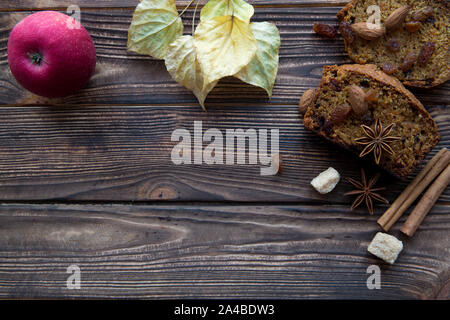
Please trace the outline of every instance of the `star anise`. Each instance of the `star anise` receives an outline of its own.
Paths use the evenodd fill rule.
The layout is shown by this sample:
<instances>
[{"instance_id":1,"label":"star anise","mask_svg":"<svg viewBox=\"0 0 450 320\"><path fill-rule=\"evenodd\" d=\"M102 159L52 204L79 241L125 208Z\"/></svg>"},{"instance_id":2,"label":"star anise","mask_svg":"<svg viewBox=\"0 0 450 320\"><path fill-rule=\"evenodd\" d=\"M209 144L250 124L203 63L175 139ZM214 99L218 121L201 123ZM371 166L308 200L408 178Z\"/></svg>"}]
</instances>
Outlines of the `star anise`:
<instances>
[{"instance_id":1,"label":"star anise","mask_svg":"<svg viewBox=\"0 0 450 320\"><path fill-rule=\"evenodd\" d=\"M373 204L374 200L388 204L390 202L376 192L381 191L387 188L373 188L377 182L380 176L379 174L375 175L367 184L367 181L364 169L361 169L362 182L359 182L351 178L346 179L356 188L356 190L346 193L345 192L345 196L353 195L357 195L357 197L353 203L351 209L352 211L360 205L364 200L366 204L369 211L370 215L373 215Z\"/></svg>"},{"instance_id":2,"label":"star anise","mask_svg":"<svg viewBox=\"0 0 450 320\"><path fill-rule=\"evenodd\" d=\"M401 140L401 137L389 136L394 126L394 122L385 128L384 129L381 120L377 119L374 129L371 128L365 125L360 125L366 136L361 138L355 139L356 143L360 145L365 145L365 147L361 153L359 157L363 157L372 152L374 152L375 163L379 164L380 162L383 151L384 151L390 155L394 155L394 151L389 144L394 141Z\"/></svg>"}]
</instances>

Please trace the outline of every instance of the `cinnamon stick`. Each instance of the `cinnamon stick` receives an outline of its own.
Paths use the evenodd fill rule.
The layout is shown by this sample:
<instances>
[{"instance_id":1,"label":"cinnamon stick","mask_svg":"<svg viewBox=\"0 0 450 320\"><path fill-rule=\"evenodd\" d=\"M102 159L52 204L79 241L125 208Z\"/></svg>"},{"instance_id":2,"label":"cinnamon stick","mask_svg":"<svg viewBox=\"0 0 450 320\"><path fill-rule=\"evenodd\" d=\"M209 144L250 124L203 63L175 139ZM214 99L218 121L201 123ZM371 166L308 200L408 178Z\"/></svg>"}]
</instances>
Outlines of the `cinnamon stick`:
<instances>
[{"instance_id":1,"label":"cinnamon stick","mask_svg":"<svg viewBox=\"0 0 450 320\"><path fill-rule=\"evenodd\" d=\"M401 228L401 232L409 236L413 236L417 229L443 192L450 183L450 164L447 167L430 187L419 202L410 215L407 220Z\"/></svg>"},{"instance_id":2,"label":"cinnamon stick","mask_svg":"<svg viewBox=\"0 0 450 320\"><path fill-rule=\"evenodd\" d=\"M424 168L392 205L378 220L378 224L387 232L426 188L450 163L450 152L445 148L443 148L432 158Z\"/></svg>"}]
</instances>

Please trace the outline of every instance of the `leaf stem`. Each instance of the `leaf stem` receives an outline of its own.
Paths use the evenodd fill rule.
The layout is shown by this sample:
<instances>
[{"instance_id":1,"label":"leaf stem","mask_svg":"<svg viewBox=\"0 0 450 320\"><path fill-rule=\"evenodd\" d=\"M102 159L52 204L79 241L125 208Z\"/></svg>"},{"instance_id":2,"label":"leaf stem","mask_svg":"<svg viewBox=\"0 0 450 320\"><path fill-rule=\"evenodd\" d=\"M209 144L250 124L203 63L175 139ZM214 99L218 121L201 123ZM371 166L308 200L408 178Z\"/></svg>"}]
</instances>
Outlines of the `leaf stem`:
<instances>
[{"instance_id":1,"label":"leaf stem","mask_svg":"<svg viewBox=\"0 0 450 320\"><path fill-rule=\"evenodd\" d=\"M191 0L189 3L179 15L180 18L189 8L195 0Z\"/></svg>"},{"instance_id":2,"label":"leaf stem","mask_svg":"<svg viewBox=\"0 0 450 320\"><path fill-rule=\"evenodd\" d=\"M194 36L195 30L195 22L196 14L200 0L197 0L197 1L194 11L192 23L192 36Z\"/></svg>"}]
</instances>

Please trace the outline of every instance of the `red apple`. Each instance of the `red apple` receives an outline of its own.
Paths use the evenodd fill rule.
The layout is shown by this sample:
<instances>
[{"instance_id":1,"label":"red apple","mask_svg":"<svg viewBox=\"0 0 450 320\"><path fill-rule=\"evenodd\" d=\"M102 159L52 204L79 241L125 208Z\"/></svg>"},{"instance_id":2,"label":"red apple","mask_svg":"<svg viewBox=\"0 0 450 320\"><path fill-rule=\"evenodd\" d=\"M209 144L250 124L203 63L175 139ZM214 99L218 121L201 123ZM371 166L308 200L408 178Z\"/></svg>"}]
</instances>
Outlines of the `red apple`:
<instances>
[{"instance_id":1,"label":"red apple","mask_svg":"<svg viewBox=\"0 0 450 320\"><path fill-rule=\"evenodd\" d=\"M52 11L42 11L31 15L22 20L15 26L10 35L8 45L8 59L11 71L18 82L26 89L38 95L51 98L62 97L72 94L85 86L95 71L96 59L96 50L92 39L84 27L73 18L61 13Z\"/></svg>"}]
</instances>

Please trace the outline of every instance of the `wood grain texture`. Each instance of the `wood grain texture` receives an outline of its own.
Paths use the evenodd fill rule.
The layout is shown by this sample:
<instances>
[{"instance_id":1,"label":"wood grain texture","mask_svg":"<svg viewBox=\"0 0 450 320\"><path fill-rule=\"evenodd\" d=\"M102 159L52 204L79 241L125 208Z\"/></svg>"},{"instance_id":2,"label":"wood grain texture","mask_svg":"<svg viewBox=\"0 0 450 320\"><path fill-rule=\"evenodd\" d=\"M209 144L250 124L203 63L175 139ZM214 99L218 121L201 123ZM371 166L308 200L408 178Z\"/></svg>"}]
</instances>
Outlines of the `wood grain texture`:
<instances>
[{"instance_id":1,"label":"wood grain texture","mask_svg":"<svg viewBox=\"0 0 450 320\"><path fill-rule=\"evenodd\" d=\"M39 200L52 199L67 200L138 201L161 200L184 201L314 201L322 203L350 203L353 199L342 196L351 186L344 180L334 192L322 197L310 186L310 182L317 174L331 166L335 168L345 177L359 178L360 166L365 166L373 175L377 170L358 160L356 156L331 145L303 128L296 106L254 105L248 104L244 107L214 107L207 113L201 112L198 106L74 106L54 108L42 107L0 107L0 200ZM261 164L253 165L174 165L170 158L172 150L178 141L171 141L172 132L176 129L187 129L194 136L194 121L203 121L203 132L212 128L218 128L225 137L226 129L280 129L280 152L283 157L284 172L279 176L265 177L260 175ZM450 113L446 107L429 109L436 120L443 139L440 145L450 147ZM380 183L389 187L388 198L393 200L407 184L384 175ZM441 196L441 201L450 201L450 189Z\"/></svg>"},{"instance_id":2,"label":"wood grain texture","mask_svg":"<svg viewBox=\"0 0 450 320\"><path fill-rule=\"evenodd\" d=\"M163 61L158 61L149 57L126 52L127 33L133 10L103 10L82 12L82 22L91 34L95 42L98 56L98 68L88 87L72 96L57 100L47 100L32 95L20 87L14 79L9 69L7 59L7 42L9 33L16 23L26 16L30 12L0 13L0 104L17 105L32 104L87 104L91 105L108 104L176 104L197 103L193 94L172 80L166 69ZM280 54L280 67L271 102L263 90L244 84L236 79L228 78L220 82L218 86L208 97L207 105L221 104L228 105L251 103L268 104L296 104L304 91L319 84L323 65L351 63L345 52L343 42L340 38L333 40L326 40L314 34L311 26L316 22L335 24L337 20L335 16L340 7L296 8L287 9L283 8L258 8L253 21L268 21L277 25L281 33L282 43ZM426 106L447 105L450 100L449 83L432 90L413 91ZM186 33L191 30L190 25L192 10L185 15Z\"/></svg>"},{"instance_id":3,"label":"wood grain texture","mask_svg":"<svg viewBox=\"0 0 450 320\"><path fill-rule=\"evenodd\" d=\"M208 98L209 112L203 113L191 94L171 80L162 62L126 51L127 31L136 0L14 0L0 0L0 200L8 202L0 204L0 298L343 298L364 299L433 298L450 299L450 206L450 189L446 191L413 239L403 239L398 229L405 218L398 222L392 232L404 241L405 249L394 266L388 266L365 251L378 229L376 220L387 206L376 206L376 216L370 217L362 207L354 213L349 212L350 199L341 195L352 188L344 179L333 194L321 197L310 187L309 180L332 164L344 177L358 178L360 166L371 166L304 130L295 105L304 91L318 84L323 65L349 63L341 40L328 41L314 35L311 29L314 22L336 23L335 15L345 0L261 0L249 1L257 6L255 21L271 21L279 27L282 37L279 74L272 101L268 101L263 91L230 79L223 80ZM7 39L13 26L33 10L64 8L71 3L83 7L82 21L92 35L98 51L98 69L87 89L63 100L47 100L28 94L13 79L7 64ZM283 175L273 177L260 177L260 165L221 166L195 165L174 166L170 160L172 130L193 128L193 120L203 120L203 129L280 129L280 144L284 167ZM436 120L443 139L440 146L450 147L449 84L433 90L415 92ZM67 268L71 263L81 266L82 290L66 290ZM367 266L379 264L382 271L382 290L367 290ZM390 189L385 195L392 201L406 185L384 174L380 181ZM187 31L193 11L188 11L185 17ZM105 204L87 204L103 200ZM35 200L42 204L26 203Z\"/></svg>"},{"instance_id":4,"label":"wood grain texture","mask_svg":"<svg viewBox=\"0 0 450 320\"><path fill-rule=\"evenodd\" d=\"M340 207L288 206L193 206L57 205L10 204L0 206L0 298L24 297L43 298L62 297L93 298L340 298L348 299L449 298L450 264L450 219L448 206L435 207L413 239L403 239L405 247L394 266L388 265L367 253L367 246L377 231L376 217L348 213L348 209ZM66 290L67 266L77 264L81 269L81 290ZM368 290L366 286L368 265L378 264L381 269L381 290ZM401 236L395 227L392 234Z\"/></svg>"}]
</instances>

